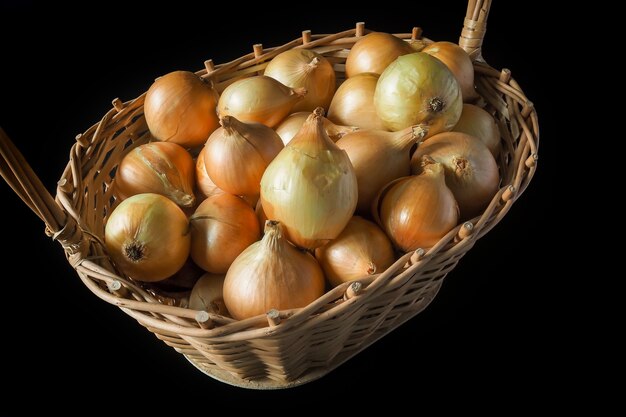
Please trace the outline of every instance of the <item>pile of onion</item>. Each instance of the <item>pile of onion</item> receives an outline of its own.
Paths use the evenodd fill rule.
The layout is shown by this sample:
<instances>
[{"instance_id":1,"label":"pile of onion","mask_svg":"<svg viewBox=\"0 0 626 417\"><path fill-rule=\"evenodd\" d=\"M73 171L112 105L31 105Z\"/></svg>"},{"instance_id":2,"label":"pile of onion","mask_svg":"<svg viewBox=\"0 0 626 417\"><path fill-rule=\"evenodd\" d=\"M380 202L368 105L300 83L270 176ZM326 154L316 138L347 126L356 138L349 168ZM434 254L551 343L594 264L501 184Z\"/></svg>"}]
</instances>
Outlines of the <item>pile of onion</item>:
<instances>
[{"instance_id":1,"label":"pile of onion","mask_svg":"<svg viewBox=\"0 0 626 417\"><path fill-rule=\"evenodd\" d=\"M176 143L186 147L195 147L203 144L209 136L218 126L218 121L215 109L218 101L218 94L209 82L202 79L194 73L185 71L175 71L158 78L150 87L145 97L144 110L146 121L152 135L159 140Z\"/></svg>"},{"instance_id":2,"label":"pile of onion","mask_svg":"<svg viewBox=\"0 0 626 417\"><path fill-rule=\"evenodd\" d=\"M296 103L291 111L312 111L319 106L327 109L335 91L335 71L327 59L313 51L306 49L292 49L281 53L272 59L265 70L264 75L275 79L291 89L305 89L307 93L303 100Z\"/></svg>"}]
</instances>

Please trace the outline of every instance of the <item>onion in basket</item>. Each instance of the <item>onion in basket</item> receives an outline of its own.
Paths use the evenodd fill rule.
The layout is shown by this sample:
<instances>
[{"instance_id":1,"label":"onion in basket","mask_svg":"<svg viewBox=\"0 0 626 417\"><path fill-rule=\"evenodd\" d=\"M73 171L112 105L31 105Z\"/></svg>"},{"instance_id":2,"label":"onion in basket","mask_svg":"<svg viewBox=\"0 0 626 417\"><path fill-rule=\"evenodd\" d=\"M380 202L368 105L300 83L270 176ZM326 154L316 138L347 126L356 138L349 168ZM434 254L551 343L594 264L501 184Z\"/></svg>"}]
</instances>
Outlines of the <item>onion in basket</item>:
<instances>
[{"instance_id":1,"label":"onion in basket","mask_svg":"<svg viewBox=\"0 0 626 417\"><path fill-rule=\"evenodd\" d=\"M203 155L206 170L210 178L220 189L235 195L258 195L260 190L260 180L267 166L284 147L282 140L274 130L260 123L244 123L231 116L223 116L220 120L221 127L212 133L205 146L206 150Z\"/></svg>"},{"instance_id":2,"label":"onion in basket","mask_svg":"<svg viewBox=\"0 0 626 417\"><path fill-rule=\"evenodd\" d=\"M458 224L459 208L450 189L446 185L443 164L433 163L425 166L421 175L402 178L387 185L380 193L373 206L373 214L376 221L385 231L397 247L406 252L429 247L433 245Z\"/></svg>"},{"instance_id":3,"label":"onion in basket","mask_svg":"<svg viewBox=\"0 0 626 417\"><path fill-rule=\"evenodd\" d=\"M459 83L462 92L463 100L466 102L475 100L477 96L474 86L474 68L470 57L465 50L458 45L451 42L442 41L433 43L425 47L422 52L427 53L435 57L444 63L451 71Z\"/></svg>"},{"instance_id":4,"label":"onion in basket","mask_svg":"<svg viewBox=\"0 0 626 417\"><path fill-rule=\"evenodd\" d=\"M117 195L123 198L142 193L154 193L164 195L182 207L192 207L195 203L195 198L193 190L194 178L194 165L191 155L183 148L175 143L163 142L154 142L138 146L131 151L121 160L115 179L115 184Z\"/></svg>"},{"instance_id":5,"label":"onion in basket","mask_svg":"<svg viewBox=\"0 0 626 417\"><path fill-rule=\"evenodd\" d=\"M495 158L499 153L501 147L500 132L494 118L485 110L477 106L470 104L464 104L461 117L452 131L464 133L479 139L487 146Z\"/></svg>"},{"instance_id":6,"label":"onion in basket","mask_svg":"<svg viewBox=\"0 0 626 417\"><path fill-rule=\"evenodd\" d=\"M400 56L414 52L408 43L388 33L374 32L367 35L355 43L351 49L346 59L346 77L352 77L361 73L374 73L380 75L394 60Z\"/></svg>"},{"instance_id":7,"label":"onion in basket","mask_svg":"<svg viewBox=\"0 0 626 417\"><path fill-rule=\"evenodd\" d=\"M280 125L276 128L276 132L281 138L284 144L287 145L298 132L310 114L312 112L298 112L292 114L282 121ZM348 133L358 130L358 128L353 126L348 126L336 125L328 119L324 117L323 120L325 130L331 140L335 142Z\"/></svg>"},{"instance_id":8,"label":"onion in basket","mask_svg":"<svg viewBox=\"0 0 626 417\"><path fill-rule=\"evenodd\" d=\"M280 221L287 237L291 242L303 248L313 249L322 245L339 235L352 216L356 206L358 196L357 179L347 154L331 141L323 127L323 109L318 108L306 121L299 132L269 165L261 180L261 196L262 206L267 218Z\"/></svg>"},{"instance_id":9,"label":"onion in basket","mask_svg":"<svg viewBox=\"0 0 626 417\"><path fill-rule=\"evenodd\" d=\"M212 181L207 172L204 160L204 154L207 147L203 147L198 155L196 162L196 182L198 190L205 198L218 194L223 194L225 191L222 190Z\"/></svg>"},{"instance_id":10,"label":"onion in basket","mask_svg":"<svg viewBox=\"0 0 626 417\"><path fill-rule=\"evenodd\" d=\"M452 129L459 119L462 109L462 97L459 85L453 74L442 62L428 54L419 52L400 57L389 66L380 77L375 91L374 102L378 116L382 119L387 128L394 131L400 130L412 125L420 124L426 128L429 136Z\"/></svg>"},{"instance_id":11,"label":"onion in basket","mask_svg":"<svg viewBox=\"0 0 626 417\"><path fill-rule=\"evenodd\" d=\"M358 216L354 216L339 236L327 244L315 250L315 255L325 273L326 277L334 287L342 283L360 279L369 275L385 271L394 261L394 253L392 245L389 239L381 229L375 224Z\"/></svg>"},{"instance_id":12,"label":"onion in basket","mask_svg":"<svg viewBox=\"0 0 626 417\"><path fill-rule=\"evenodd\" d=\"M153 136L162 141L174 142L186 147L195 147L203 144L209 136L218 126L218 120L215 109L218 101L218 95L211 85L192 72L182 71L175 71L157 79L149 89L146 95L144 105L145 118L149 129Z\"/></svg>"},{"instance_id":13,"label":"onion in basket","mask_svg":"<svg viewBox=\"0 0 626 417\"><path fill-rule=\"evenodd\" d=\"M228 271L224 284L224 300L228 310L235 319L243 319L266 313L272 309L282 310L303 307L315 300L323 294L325 285L323 272L315 258L308 253L296 249L283 238L280 225L277 221L266 221L264 238L253 244L237 257Z\"/></svg>"},{"instance_id":14,"label":"onion in basket","mask_svg":"<svg viewBox=\"0 0 626 417\"><path fill-rule=\"evenodd\" d=\"M229 315L224 303L223 296L223 288L225 276L224 274L216 274L206 273L196 282L189 297L189 303L188 308L196 310L202 310L222 315Z\"/></svg>"},{"instance_id":15,"label":"onion in basket","mask_svg":"<svg viewBox=\"0 0 626 417\"><path fill-rule=\"evenodd\" d=\"M281 53L272 59L264 71L264 75L275 79L290 88L304 88L307 92L306 96L294 106L293 111L313 111L317 106L327 109L335 91L336 77L333 67L327 59L315 52L307 49L292 49Z\"/></svg>"},{"instance_id":16,"label":"onion in basket","mask_svg":"<svg viewBox=\"0 0 626 417\"><path fill-rule=\"evenodd\" d=\"M497 191L499 183L499 174L496 162L487 147L478 139L462 133L454 132L446 132L428 139L414 154L411 161L412 173L420 173L424 165L430 163L431 158L442 164L445 170L446 183L454 195L458 203L462 219L467 219L479 214L485 209ZM429 157L424 160L425 155Z\"/></svg>"},{"instance_id":17,"label":"onion in basket","mask_svg":"<svg viewBox=\"0 0 626 417\"><path fill-rule=\"evenodd\" d=\"M255 76L236 81L223 91L218 103L218 112L221 117L229 115L236 117L239 121L251 123L255 122L264 124L269 127L275 127L291 112L296 103L308 93L305 88L292 89L273 78L265 76Z\"/></svg>"},{"instance_id":18,"label":"onion in basket","mask_svg":"<svg viewBox=\"0 0 626 417\"><path fill-rule=\"evenodd\" d=\"M252 207L241 198L226 193L209 197L201 203L190 218L191 230L191 256L194 262L203 269L211 273L220 274L226 273L233 260L247 247L260 238L260 230L258 220Z\"/></svg>"},{"instance_id":19,"label":"onion in basket","mask_svg":"<svg viewBox=\"0 0 626 417\"><path fill-rule=\"evenodd\" d=\"M105 226L105 242L110 256L121 270L132 278L140 281L153 282L163 280L176 273L184 264L190 252L190 243L189 226L187 218L180 207L166 197L156 194L146 193L133 196L123 201L111 214Z\"/></svg>"},{"instance_id":20,"label":"onion in basket","mask_svg":"<svg viewBox=\"0 0 626 417\"><path fill-rule=\"evenodd\" d=\"M331 102L328 114L328 118L337 124L356 126L362 129L387 130L376 112L374 104L374 94L379 75L371 73L361 73L347 79L337 90Z\"/></svg>"},{"instance_id":21,"label":"onion in basket","mask_svg":"<svg viewBox=\"0 0 626 417\"><path fill-rule=\"evenodd\" d=\"M358 186L358 196L357 211L364 214L371 210L372 201L383 186L398 178L410 175L411 169L411 158L410 151L424 136L424 130L416 126L396 132L392 132L369 130L363 130L348 134L337 142L337 146L346 151L356 174Z\"/></svg>"}]
</instances>

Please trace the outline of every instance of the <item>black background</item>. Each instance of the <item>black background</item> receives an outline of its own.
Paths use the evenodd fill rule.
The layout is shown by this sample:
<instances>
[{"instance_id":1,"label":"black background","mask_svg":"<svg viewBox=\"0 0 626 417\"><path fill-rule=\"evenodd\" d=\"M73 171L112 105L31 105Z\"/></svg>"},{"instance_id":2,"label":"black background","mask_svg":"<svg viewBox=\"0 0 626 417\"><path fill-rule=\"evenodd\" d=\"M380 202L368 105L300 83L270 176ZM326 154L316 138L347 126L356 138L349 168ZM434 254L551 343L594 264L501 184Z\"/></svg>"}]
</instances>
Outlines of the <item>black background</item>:
<instances>
[{"instance_id":1,"label":"black background","mask_svg":"<svg viewBox=\"0 0 626 417\"><path fill-rule=\"evenodd\" d=\"M116 308L99 300L83 285L65 260L60 246L44 236L42 224L1 181L3 224L3 269L0 302L3 378L11 388L3 394L5 407L37 405L18 401L18 394L35 393L48 407L73 409L77 397L112 407L126 400L158 409L170 407L182 412L197 408L208 412L223 405L276 409L298 403L308 409L339 403L352 407L373 402L393 410L444 393L452 403L463 393L475 392L474 401L479 404L498 398L516 406L544 394L552 379L554 353L548 340L555 329L546 294L553 278L540 272L554 241L546 224L553 214L555 116L549 95L548 63L538 66L536 46L545 35L546 18L538 13L540 1L515 2L519 8L509 9L511 2L496 1L490 16L484 56L494 68L508 67L538 108L542 131L539 169L533 183L498 227L481 240L448 277L434 303L424 312L319 381L285 392L254 392L228 387L201 374L176 353ZM465 11L464 1L414 3L411 7L387 4L384 11L361 6L342 13L317 2L293 6L289 17L273 16L271 7L255 11L234 2L218 6L171 4L166 11L153 6L138 13L126 11L123 4L105 4L96 12L58 6L52 11L34 2L2 2L0 86L0 124L20 148L51 191L55 188L76 134L87 129L107 111L113 98L131 99L147 89L155 77L177 69L198 70L207 57L221 63L248 52L254 42L274 46L296 38L304 28L317 33L329 33L351 28L357 20L378 31L407 32L414 26L422 26L426 36L438 40L457 41Z\"/></svg>"}]
</instances>

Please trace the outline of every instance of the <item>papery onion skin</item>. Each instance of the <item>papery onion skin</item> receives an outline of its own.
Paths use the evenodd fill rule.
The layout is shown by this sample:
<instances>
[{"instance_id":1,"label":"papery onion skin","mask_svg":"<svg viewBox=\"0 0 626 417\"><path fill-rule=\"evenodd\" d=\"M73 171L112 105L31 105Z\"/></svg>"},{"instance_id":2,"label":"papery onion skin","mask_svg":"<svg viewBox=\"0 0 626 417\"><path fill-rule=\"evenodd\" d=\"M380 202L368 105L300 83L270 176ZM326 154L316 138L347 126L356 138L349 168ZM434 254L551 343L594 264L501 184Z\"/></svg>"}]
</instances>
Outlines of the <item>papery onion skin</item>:
<instances>
[{"instance_id":1,"label":"papery onion skin","mask_svg":"<svg viewBox=\"0 0 626 417\"><path fill-rule=\"evenodd\" d=\"M222 274L226 272L235 258L247 247L260 238L260 230L257 218L252 207L240 198L226 193L209 197L200 204L190 219L191 228L191 256L195 263L206 271L216 274Z\"/></svg>"},{"instance_id":2,"label":"papery onion skin","mask_svg":"<svg viewBox=\"0 0 626 417\"><path fill-rule=\"evenodd\" d=\"M464 104L462 114L453 131L467 134L481 140L488 148L495 159L498 155L501 148L501 143L500 132L494 118L485 110L477 106L470 104Z\"/></svg>"},{"instance_id":3,"label":"papery onion skin","mask_svg":"<svg viewBox=\"0 0 626 417\"><path fill-rule=\"evenodd\" d=\"M196 163L196 182L198 190L205 199L213 195L222 194L226 192L220 189L211 179L207 173L205 164L204 159L204 154L207 147L203 147L198 155Z\"/></svg>"},{"instance_id":4,"label":"papery onion skin","mask_svg":"<svg viewBox=\"0 0 626 417\"><path fill-rule=\"evenodd\" d=\"M419 248L427 248L434 245L453 228L457 225L459 216L458 206L450 189L446 186L443 168L440 164L434 163L425 168L421 175L401 178L389 184L382 191L374 205L374 217L392 241L396 247L405 252L413 251Z\"/></svg>"},{"instance_id":5,"label":"papery onion skin","mask_svg":"<svg viewBox=\"0 0 626 417\"><path fill-rule=\"evenodd\" d=\"M195 203L195 198L193 190L194 178L194 164L191 155L183 148L175 143L165 142L154 142L138 146L130 151L122 160L118 168L115 179L116 192L122 199L133 195L145 193L152 193L164 195L182 207L192 207Z\"/></svg>"},{"instance_id":6,"label":"papery onion skin","mask_svg":"<svg viewBox=\"0 0 626 417\"><path fill-rule=\"evenodd\" d=\"M460 117L462 109L462 97L459 85L453 74L442 62L428 54L421 52L401 56L384 71L379 79L374 96L374 102L377 113L388 129L394 131L400 130L412 125L421 125L428 130L428 135L432 136L440 132L451 130L457 122Z\"/></svg>"},{"instance_id":7,"label":"papery onion skin","mask_svg":"<svg viewBox=\"0 0 626 417\"><path fill-rule=\"evenodd\" d=\"M275 79L290 88L304 88L307 92L304 98L296 103L292 110L296 112L303 111L312 111L318 107L328 108L336 87L336 77L333 67L327 59L313 51L306 49L292 49L281 53L272 59L264 71L264 75Z\"/></svg>"},{"instance_id":8,"label":"papery onion skin","mask_svg":"<svg viewBox=\"0 0 626 417\"><path fill-rule=\"evenodd\" d=\"M367 35L355 43L351 49L346 59L346 77L349 78L361 73L372 73L380 75L394 60L400 56L414 52L409 44L390 34L381 32L374 32Z\"/></svg>"},{"instance_id":9,"label":"papery onion skin","mask_svg":"<svg viewBox=\"0 0 626 417\"><path fill-rule=\"evenodd\" d=\"M339 236L327 244L315 250L315 255L331 285L336 286L342 283L360 279L370 275L385 271L395 260L393 247L389 239L381 229L374 223L364 219L359 216L354 216Z\"/></svg>"},{"instance_id":10,"label":"papery onion skin","mask_svg":"<svg viewBox=\"0 0 626 417\"><path fill-rule=\"evenodd\" d=\"M411 164L412 172L417 173L421 172L424 164L423 157L427 156L442 164L445 170L446 183L454 195L458 203L463 221L480 214L487 206L497 191L500 179L497 164L487 147L477 138L458 132L444 132L429 139L417 149L412 158Z\"/></svg>"},{"instance_id":11,"label":"papery onion skin","mask_svg":"<svg viewBox=\"0 0 626 417\"><path fill-rule=\"evenodd\" d=\"M321 268L313 256L292 246L282 237L278 222L268 221L265 228L265 235L262 240L251 245L234 261L227 274L224 285L224 299L226 306L233 317L240 320L266 313L271 309L282 310L304 307L323 295L325 286L324 275Z\"/></svg>"},{"instance_id":12,"label":"papery onion skin","mask_svg":"<svg viewBox=\"0 0 626 417\"><path fill-rule=\"evenodd\" d=\"M162 195L147 193L129 197L117 206L108 219L105 228L105 241L108 252L118 268L133 279L148 282L154 282L163 280L176 273L184 264L188 257L190 249L190 240L188 220L182 210L172 201Z\"/></svg>"},{"instance_id":13,"label":"papery onion skin","mask_svg":"<svg viewBox=\"0 0 626 417\"><path fill-rule=\"evenodd\" d=\"M411 160L410 149L424 138L425 131L416 126L397 132L390 132L370 130L363 130L348 134L337 142L337 146L346 151L353 166L357 178L358 188L358 195L357 212L363 214L370 213L372 202L382 187L397 178L410 175L411 169L410 164Z\"/></svg>"},{"instance_id":14,"label":"papery onion skin","mask_svg":"<svg viewBox=\"0 0 626 417\"><path fill-rule=\"evenodd\" d=\"M195 310L201 310L225 316L229 315L223 299L223 287L225 278L225 274L218 274L204 273L196 283L193 288L189 297L189 308Z\"/></svg>"},{"instance_id":15,"label":"papery onion skin","mask_svg":"<svg viewBox=\"0 0 626 417\"><path fill-rule=\"evenodd\" d=\"M218 102L218 112L220 117L229 116L234 116L240 121L248 123L261 123L272 128L278 125L292 110L296 103L304 97L307 93L305 89L291 89L273 78L265 76L256 76L235 81L223 91Z\"/></svg>"},{"instance_id":16,"label":"papery onion skin","mask_svg":"<svg viewBox=\"0 0 626 417\"><path fill-rule=\"evenodd\" d=\"M470 57L465 50L458 45L451 42L442 41L433 43L425 47L422 52L427 53L435 57L444 63L452 72L460 85L464 102L473 101L478 97L474 87L474 69L472 61Z\"/></svg>"},{"instance_id":17,"label":"papery onion skin","mask_svg":"<svg viewBox=\"0 0 626 417\"><path fill-rule=\"evenodd\" d=\"M212 87L210 83L203 81L200 77L193 73L185 71L176 71L165 75L156 80L149 89L145 97L144 110L147 125L153 136L159 140L176 143L185 147L195 147L203 144L214 130L219 126L216 111L216 107L218 100L218 94Z\"/></svg>"},{"instance_id":18,"label":"papery onion skin","mask_svg":"<svg viewBox=\"0 0 626 417\"><path fill-rule=\"evenodd\" d=\"M280 125L276 127L276 132L281 138L284 144L286 146L298 132L310 114L312 112L298 112L290 115L280 123ZM335 142L348 133L353 132L358 130L358 127L352 126L344 126L335 124L326 118L323 118L324 127L330 139Z\"/></svg>"},{"instance_id":19,"label":"papery onion skin","mask_svg":"<svg viewBox=\"0 0 626 417\"><path fill-rule=\"evenodd\" d=\"M267 166L284 147L282 140L271 128L259 123L244 123L231 116L223 116L220 121L222 127L218 128L210 137L205 146L206 150L203 156L206 171L211 179L220 189L235 195L258 195L260 191L260 180Z\"/></svg>"},{"instance_id":20,"label":"papery onion skin","mask_svg":"<svg viewBox=\"0 0 626 417\"><path fill-rule=\"evenodd\" d=\"M268 218L280 221L285 235L291 242L302 248L313 249L322 245L338 236L353 215L358 197L358 189L356 175L346 152L338 148L330 139L324 130L322 118L323 110L319 107L307 120L300 131L269 165L265 172L261 181L261 198L263 209Z\"/></svg>"},{"instance_id":21,"label":"papery onion skin","mask_svg":"<svg viewBox=\"0 0 626 417\"><path fill-rule=\"evenodd\" d=\"M383 122L379 117L374 106L374 95L379 76L372 73L361 73L347 79L337 90L332 100L328 113L328 119L340 125L345 125L356 126L362 129L383 130L387 130Z\"/></svg>"}]
</instances>

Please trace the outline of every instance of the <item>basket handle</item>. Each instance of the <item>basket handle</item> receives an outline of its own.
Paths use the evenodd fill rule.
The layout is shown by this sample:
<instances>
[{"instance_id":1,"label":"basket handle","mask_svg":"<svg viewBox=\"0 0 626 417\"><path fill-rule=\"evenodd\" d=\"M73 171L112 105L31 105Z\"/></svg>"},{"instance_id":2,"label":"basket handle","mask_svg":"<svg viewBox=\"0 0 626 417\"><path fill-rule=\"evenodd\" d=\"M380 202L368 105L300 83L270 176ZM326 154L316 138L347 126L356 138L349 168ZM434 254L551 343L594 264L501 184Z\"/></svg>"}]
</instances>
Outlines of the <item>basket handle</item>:
<instances>
[{"instance_id":1,"label":"basket handle","mask_svg":"<svg viewBox=\"0 0 626 417\"><path fill-rule=\"evenodd\" d=\"M46 233L62 244L70 261L79 259L85 243L82 232L75 220L64 211L47 190L39 178L2 128L0 126L0 173L7 183L24 202L46 225Z\"/></svg>"},{"instance_id":2,"label":"basket handle","mask_svg":"<svg viewBox=\"0 0 626 417\"><path fill-rule=\"evenodd\" d=\"M490 0L468 0L468 5L463 29L459 41L459 45L469 54L473 61L484 61L481 48L486 31L487 20L492 1Z\"/></svg>"}]
</instances>

